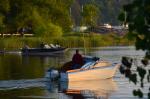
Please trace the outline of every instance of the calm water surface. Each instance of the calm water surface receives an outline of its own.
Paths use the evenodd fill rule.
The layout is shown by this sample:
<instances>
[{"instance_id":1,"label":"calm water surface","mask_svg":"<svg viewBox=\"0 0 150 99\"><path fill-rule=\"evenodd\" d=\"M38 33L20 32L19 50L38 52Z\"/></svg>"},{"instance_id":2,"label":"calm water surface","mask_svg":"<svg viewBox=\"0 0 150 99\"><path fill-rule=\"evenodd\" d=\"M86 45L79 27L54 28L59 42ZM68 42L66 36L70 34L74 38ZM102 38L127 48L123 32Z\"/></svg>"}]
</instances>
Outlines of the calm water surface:
<instances>
[{"instance_id":1,"label":"calm water surface","mask_svg":"<svg viewBox=\"0 0 150 99\"><path fill-rule=\"evenodd\" d=\"M18 52L11 54L0 55L0 99L90 99L137 99L137 97L134 97L132 94L133 89L137 88L141 88L139 84L135 85L127 79L117 71L117 73L113 79L103 80L99 81L77 82L68 83L50 82L48 79L44 78L45 73L48 68L53 67L58 68L64 63L71 59L72 56L75 51L75 49L71 49L66 52L66 53L59 55L60 54L48 56L34 56L26 57L28 56L23 56ZM107 60L111 62L115 62L120 63L122 55L123 56L128 56L139 59L142 59L144 55L144 51L135 51L134 47L103 47L99 48L94 48L88 49L86 50L86 55L99 57L103 60ZM147 99L147 92L149 85L148 83L145 83L145 87L142 89L144 92L144 98ZM85 50L84 51L81 47L81 53L84 54ZM133 70L135 69L133 66Z\"/></svg>"}]
</instances>

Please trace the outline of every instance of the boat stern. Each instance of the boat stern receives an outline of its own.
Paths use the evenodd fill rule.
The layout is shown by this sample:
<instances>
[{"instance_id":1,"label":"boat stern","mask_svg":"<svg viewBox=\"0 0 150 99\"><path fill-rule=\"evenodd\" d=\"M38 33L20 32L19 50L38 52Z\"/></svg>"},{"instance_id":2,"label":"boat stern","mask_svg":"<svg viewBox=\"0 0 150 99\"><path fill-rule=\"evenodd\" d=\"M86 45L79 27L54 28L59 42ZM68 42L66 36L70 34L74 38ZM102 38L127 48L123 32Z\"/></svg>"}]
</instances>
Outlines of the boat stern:
<instances>
[{"instance_id":1,"label":"boat stern","mask_svg":"<svg viewBox=\"0 0 150 99\"><path fill-rule=\"evenodd\" d=\"M68 73L64 72L61 72L60 75L60 81L68 81Z\"/></svg>"}]
</instances>

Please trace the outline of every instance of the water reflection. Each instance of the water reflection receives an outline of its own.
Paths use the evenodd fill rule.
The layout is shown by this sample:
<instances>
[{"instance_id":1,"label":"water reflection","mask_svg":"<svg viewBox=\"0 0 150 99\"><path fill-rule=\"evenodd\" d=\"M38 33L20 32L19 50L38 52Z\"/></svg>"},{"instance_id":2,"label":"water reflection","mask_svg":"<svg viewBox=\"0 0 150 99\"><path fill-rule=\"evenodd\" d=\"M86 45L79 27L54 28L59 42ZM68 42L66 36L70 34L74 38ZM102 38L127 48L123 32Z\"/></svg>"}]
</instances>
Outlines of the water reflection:
<instances>
[{"instance_id":1,"label":"water reflection","mask_svg":"<svg viewBox=\"0 0 150 99\"><path fill-rule=\"evenodd\" d=\"M100 80L86 81L69 82L60 82L59 85L59 99L61 99L62 96L63 98L64 99L82 99L93 98L108 99L111 94L117 90L117 85L115 81L112 80L114 79L108 79L104 80ZM49 83L48 87L47 87L50 92L56 92L56 90L53 84L55 83L52 82L50 83Z\"/></svg>"},{"instance_id":2,"label":"water reflection","mask_svg":"<svg viewBox=\"0 0 150 99\"><path fill-rule=\"evenodd\" d=\"M60 54L62 55L48 56L24 56L12 54L5 54L0 56L0 80L12 80L27 79L31 79L40 78L44 76L45 72L46 69L50 67L59 68L61 66L61 62L65 59L64 56L65 55Z\"/></svg>"},{"instance_id":3,"label":"water reflection","mask_svg":"<svg viewBox=\"0 0 150 99\"><path fill-rule=\"evenodd\" d=\"M115 74L114 80L117 81L118 90L114 92L117 88L117 87L112 87L117 85L114 81L109 81L113 84L107 83L105 83L108 81L95 81L91 82L87 81L88 82L73 83L61 84L67 86L63 87L57 82L51 82L43 80L43 78L45 74L46 69L50 67L50 66L55 67L53 66L58 67L62 65L64 63L70 60L75 51L75 49L71 49L65 53L65 55L43 56L23 56L16 54L4 54L0 55L0 89L4 89L0 91L0 99L32 99L65 99L69 99L76 98L76 99L92 97L92 99L96 97L100 97L100 99L108 99L106 98L113 99L134 99L136 98L132 95L132 91L136 88L136 89L140 87L140 85L134 86L131 85L133 84L127 80L129 79L125 79L118 71L116 75ZM86 55L95 56L99 57L103 60L107 60L111 62L120 62L122 56L133 56L131 57L135 58L142 59L145 53L141 51L135 51L134 48L126 47L113 47L111 48L93 48L89 50L86 50ZM147 88L142 92L144 92L144 96L147 95L147 91L149 87L149 83L144 83L144 87ZM73 90L80 92L78 93L71 93L69 92ZM136 67L133 67L132 71L134 72L136 69ZM85 54L84 53L83 49L80 49L81 53ZM85 94L85 92L89 92L89 94ZM106 82L103 84L101 85L102 82ZM112 90L108 89L112 88Z\"/></svg>"}]
</instances>

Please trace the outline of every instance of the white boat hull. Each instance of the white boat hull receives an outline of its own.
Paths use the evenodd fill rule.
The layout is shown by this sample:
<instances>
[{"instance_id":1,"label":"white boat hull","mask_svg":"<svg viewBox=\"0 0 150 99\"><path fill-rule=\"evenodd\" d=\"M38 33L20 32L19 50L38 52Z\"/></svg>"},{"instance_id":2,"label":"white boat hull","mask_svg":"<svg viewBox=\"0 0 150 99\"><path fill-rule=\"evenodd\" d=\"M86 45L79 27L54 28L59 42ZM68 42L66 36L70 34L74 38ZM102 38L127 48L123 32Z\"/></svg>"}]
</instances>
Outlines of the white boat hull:
<instances>
[{"instance_id":1,"label":"white boat hull","mask_svg":"<svg viewBox=\"0 0 150 99\"><path fill-rule=\"evenodd\" d=\"M104 79L112 78L115 74L117 70L120 65L118 64L117 64L113 66L103 66L87 69L80 69L71 71L67 71L67 73L61 73L61 81L78 81L89 80Z\"/></svg>"},{"instance_id":2,"label":"white boat hull","mask_svg":"<svg viewBox=\"0 0 150 99\"><path fill-rule=\"evenodd\" d=\"M88 90L86 89L91 90L100 90L113 91L117 90L117 86L115 81L112 80L114 79L106 79L104 80L97 80L87 81L89 82L85 81L79 81L73 82L75 81L71 82L73 81L68 82L68 89L77 90Z\"/></svg>"},{"instance_id":3,"label":"white boat hull","mask_svg":"<svg viewBox=\"0 0 150 99\"><path fill-rule=\"evenodd\" d=\"M101 98L99 99L103 98L101 99L108 99L109 95L116 91L117 91L118 88L116 83L117 82L113 81L113 79L106 79L102 80L91 80L87 82L88 81L71 81L62 83L61 81L60 86L60 90L64 92L68 95L68 94L74 96L72 95L79 94L84 97L87 97L88 96L92 98L93 99L92 97L100 97L97 99Z\"/></svg>"}]
</instances>

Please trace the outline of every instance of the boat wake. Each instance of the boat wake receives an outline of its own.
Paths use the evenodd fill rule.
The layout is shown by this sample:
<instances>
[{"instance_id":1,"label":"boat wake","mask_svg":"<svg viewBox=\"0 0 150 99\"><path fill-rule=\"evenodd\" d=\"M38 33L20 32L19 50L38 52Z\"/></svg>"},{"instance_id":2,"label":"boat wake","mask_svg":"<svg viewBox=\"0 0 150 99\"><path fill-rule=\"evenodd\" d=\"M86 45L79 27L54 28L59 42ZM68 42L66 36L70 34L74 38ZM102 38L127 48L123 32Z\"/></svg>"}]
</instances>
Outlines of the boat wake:
<instances>
[{"instance_id":1,"label":"boat wake","mask_svg":"<svg viewBox=\"0 0 150 99\"><path fill-rule=\"evenodd\" d=\"M36 79L28 79L14 80L6 80L0 81L0 90L7 90L22 89L34 87L46 87L46 84L44 83L48 82L48 80L43 78L40 78Z\"/></svg>"}]
</instances>

